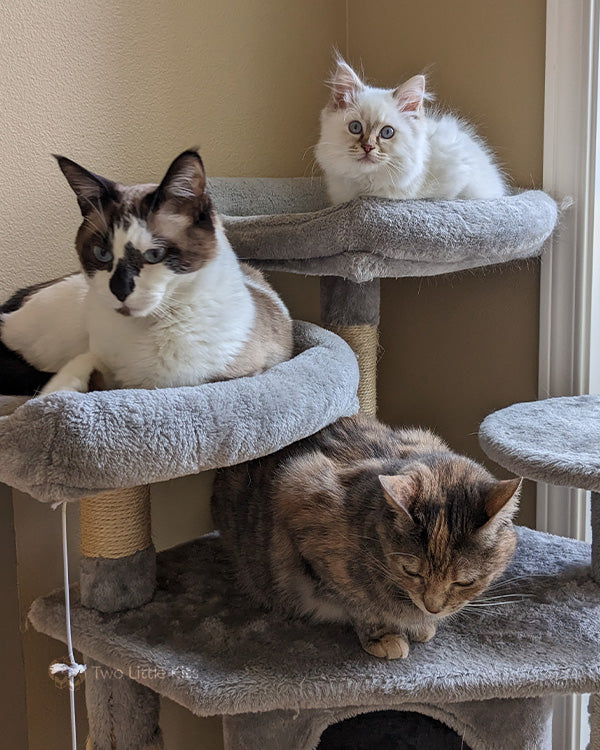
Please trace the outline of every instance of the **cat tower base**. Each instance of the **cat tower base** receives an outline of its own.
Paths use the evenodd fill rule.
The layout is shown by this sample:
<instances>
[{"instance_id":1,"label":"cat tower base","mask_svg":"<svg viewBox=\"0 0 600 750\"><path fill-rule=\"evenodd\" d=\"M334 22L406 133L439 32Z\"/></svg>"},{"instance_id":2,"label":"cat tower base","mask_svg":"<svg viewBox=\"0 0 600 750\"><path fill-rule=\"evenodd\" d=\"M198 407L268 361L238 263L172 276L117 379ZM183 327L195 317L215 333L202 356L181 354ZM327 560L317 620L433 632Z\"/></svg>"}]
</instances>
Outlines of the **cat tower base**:
<instances>
[{"instance_id":1,"label":"cat tower base","mask_svg":"<svg viewBox=\"0 0 600 750\"><path fill-rule=\"evenodd\" d=\"M515 699L495 700L436 705L401 703L392 707L399 712L413 711L436 719L452 729L473 750L505 750L510 747L522 750L549 750L551 746L551 723L552 711L551 698ZM362 706L339 709L318 709L294 711L283 711L225 716L223 721L224 750L273 750L318 750L323 732L334 724L357 715L377 711L375 707ZM400 713L397 720L401 724L402 718Z\"/></svg>"}]
</instances>

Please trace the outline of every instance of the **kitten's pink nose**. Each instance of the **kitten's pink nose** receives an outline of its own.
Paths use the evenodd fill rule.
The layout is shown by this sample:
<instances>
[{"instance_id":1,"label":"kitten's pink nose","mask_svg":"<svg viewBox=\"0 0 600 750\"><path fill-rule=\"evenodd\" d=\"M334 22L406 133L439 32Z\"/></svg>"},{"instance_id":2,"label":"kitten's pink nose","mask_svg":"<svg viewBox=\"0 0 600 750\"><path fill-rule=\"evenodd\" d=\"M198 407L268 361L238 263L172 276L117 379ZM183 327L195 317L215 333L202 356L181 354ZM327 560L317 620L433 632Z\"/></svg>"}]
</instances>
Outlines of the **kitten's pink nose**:
<instances>
[{"instance_id":1,"label":"kitten's pink nose","mask_svg":"<svg viewBox=\"0 0 600 750\"><path fill-rule=\"evenodd\" d=\"M367 143L366 143L361 144L361 145L363 149L367 154L375 148L374 146Z\"/></svg>"}]
</instances>

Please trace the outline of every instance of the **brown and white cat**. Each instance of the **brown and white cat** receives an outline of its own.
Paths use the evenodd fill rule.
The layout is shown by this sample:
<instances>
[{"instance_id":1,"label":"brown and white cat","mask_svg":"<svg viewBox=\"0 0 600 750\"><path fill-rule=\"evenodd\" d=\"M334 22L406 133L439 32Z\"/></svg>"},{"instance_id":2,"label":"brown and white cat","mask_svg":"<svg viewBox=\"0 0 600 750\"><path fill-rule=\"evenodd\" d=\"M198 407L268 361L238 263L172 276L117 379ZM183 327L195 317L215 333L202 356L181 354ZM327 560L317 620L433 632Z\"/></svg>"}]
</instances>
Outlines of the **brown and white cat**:
<instances>
[{"instance_id":1,"label":"brown and white cat","mask_svg":"<svg viewBox=\"0 0 600 750\"><path fill-rule=\"evenodd\" d=\"M281 613L321 621L351 623L364 649L375 656L390 659L407 657L410 641L426 641L433 637L439 620L455 613L485 590L504 570L513 556L517 538L511 522L517 507L519 479L498 481L477 463L451 452L442 440L430 432L417 429L393 429L367 417L344 418L320 432L273 455L217 472L212 501L213 516L241 588L258 604Z\"/></svg>"},{"instance_id":2,"label":"brown and white cat","mask_svg":"<svg viewBox=\"0 0 600 750\"><path fill-rule=\"evenodd\" d=\"M0 310L0 393L48 393L60 390L87 391L92 372L99 372L106 387L143 388L192 385L258 373L292 356L291 320L284 305L259 272L238 262L208 195L202 159L195 151L186 151L174 160L160 184L125 186L94 174L63 156L56 159L77 197L83 220L74 241L83 272L18 292Z\"/></svg>"}]
</instances>

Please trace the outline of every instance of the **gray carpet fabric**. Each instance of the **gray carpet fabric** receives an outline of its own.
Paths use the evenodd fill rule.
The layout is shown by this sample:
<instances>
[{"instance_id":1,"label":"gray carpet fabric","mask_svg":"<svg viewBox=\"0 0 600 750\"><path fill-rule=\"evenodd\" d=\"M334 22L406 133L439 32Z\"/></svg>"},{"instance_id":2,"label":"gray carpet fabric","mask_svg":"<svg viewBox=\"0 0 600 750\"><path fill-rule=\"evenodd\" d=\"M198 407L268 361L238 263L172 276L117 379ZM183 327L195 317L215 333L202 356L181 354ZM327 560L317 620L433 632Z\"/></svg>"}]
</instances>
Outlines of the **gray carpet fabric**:
<instances>
[{"instance_id":1,"label":"gray carpet fabric","mask_svg":"<svg viewBox=\"0 0 600 750\"><path fill-rule=\"evenodd\" d=\"M322 183L318 178L238 179L216 178L210 181L210 189L224 222L229 239L240 258L255 262L263 268L289 271L311 275L333 275L360 282L386 277L429 276L537 256L556 225L559 211L554 200L542 191L524 191L494 200L443 201L425 200L396 201L362 196L348 203L327 207Z\"/></svg>"},{"instance_id":2,"label":"gray carpet fabric","mask_svg":"<svg viewBox=\"0 0 600 750\"><path fill-rule=\"evenodd\" d=\"M401 702L439 704L498 698L534 697L550 693L595 692L600 685L600 588L590 577L590 545L521 528L515 560L491 595L507 596L508 604L472 608L443 623L432 642L413 645L408 659L386 662L364 653L354 633L337 625L311 625L302 621L282 620L253 608L230 580L218 537L215 533L158 555L158 587L153 601L139 609L108 615L81 607L76 586L73 592L73 631L75 647L99 662L118 669L200 715L231 714L288 709L324 709L357 706L393 707ZM64 593L58 592L33 602L29 617L36 629L64 641Z\"/></svg>"},{"instance_id":3,"label":"gray carpet fabric","mask_svg":"<svg viewBox=\"0 0 600 750\"><path fill-rule=\"evenodd\" d=\"M486 454L502 466L521 476L558 485L563 485L600 492L600 396L587 396L552 398L533 402L519 403L497 411L485 418L480 427L479 441Z\"/></svg>"},{"instance_id":4,"label":"gray carpet fabric","mask_svg":"<svg viewBox=\"0 0 600 750\"><path fill-rule=\"evenodd\" d=\"M82 394L62 392L26 401L8 416L0 417L0 481L28 493L40 501L75 500L101 491L161 481L239 462L270 453L316 431L343 415L357 413L358 369L355 354L341 338L310 323L294 323L295 357L260 375L200 386L151 390L116 390Z\"/></svg>"}]
</instances>

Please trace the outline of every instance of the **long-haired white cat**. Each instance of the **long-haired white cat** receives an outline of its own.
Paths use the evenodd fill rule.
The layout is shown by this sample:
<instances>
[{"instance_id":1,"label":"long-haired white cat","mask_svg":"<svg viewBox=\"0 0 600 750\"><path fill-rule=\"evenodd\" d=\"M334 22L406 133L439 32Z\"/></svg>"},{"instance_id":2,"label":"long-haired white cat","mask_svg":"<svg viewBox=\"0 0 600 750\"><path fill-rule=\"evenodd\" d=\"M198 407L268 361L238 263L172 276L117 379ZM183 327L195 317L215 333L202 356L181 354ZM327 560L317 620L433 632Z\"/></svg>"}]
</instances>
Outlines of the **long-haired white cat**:
<instances>
[{"instance_id":1,"label":"long-haired white cat","mask_svg":"<svg viewBox=\"0 0 600 750\"><path fill-rule=\"evenodd\" d=\"M284 305L259 272L239 263L209 198L202 161L196 151L186 151L174 160L160 184L127 186L97 176L65 157L57 157L60 167L76 195L83 218L75 243L83 273L17 293L0 310L0 358L8 361L3 377L8 380L4 392L28 393L27 387L37 390L50 373L56 373L41 390L42 394L60 390L87 391L92 374L98 372L105 387L120 388L186 386L258 373L292 356L291 320Z\"/></svg>"},{"instance_id":2,"label":"long-haired white cat","mask_svg":"<svg viewBox=\"0 0 600 750\"><path fill-rule=\"evenodd\" d=\"M490 151L470 126L453 115L426 110L425 76L417 75L394 89L375 88L365 84L343 59L337 58L335 71L330 82L331 96L321 115L321 135L315 151L317 161L323 171L330 199L335 204L363 195L394 199L434 198L439 199L492 199L506 194L505 181Z\"/></svg>"}]
</instances>

